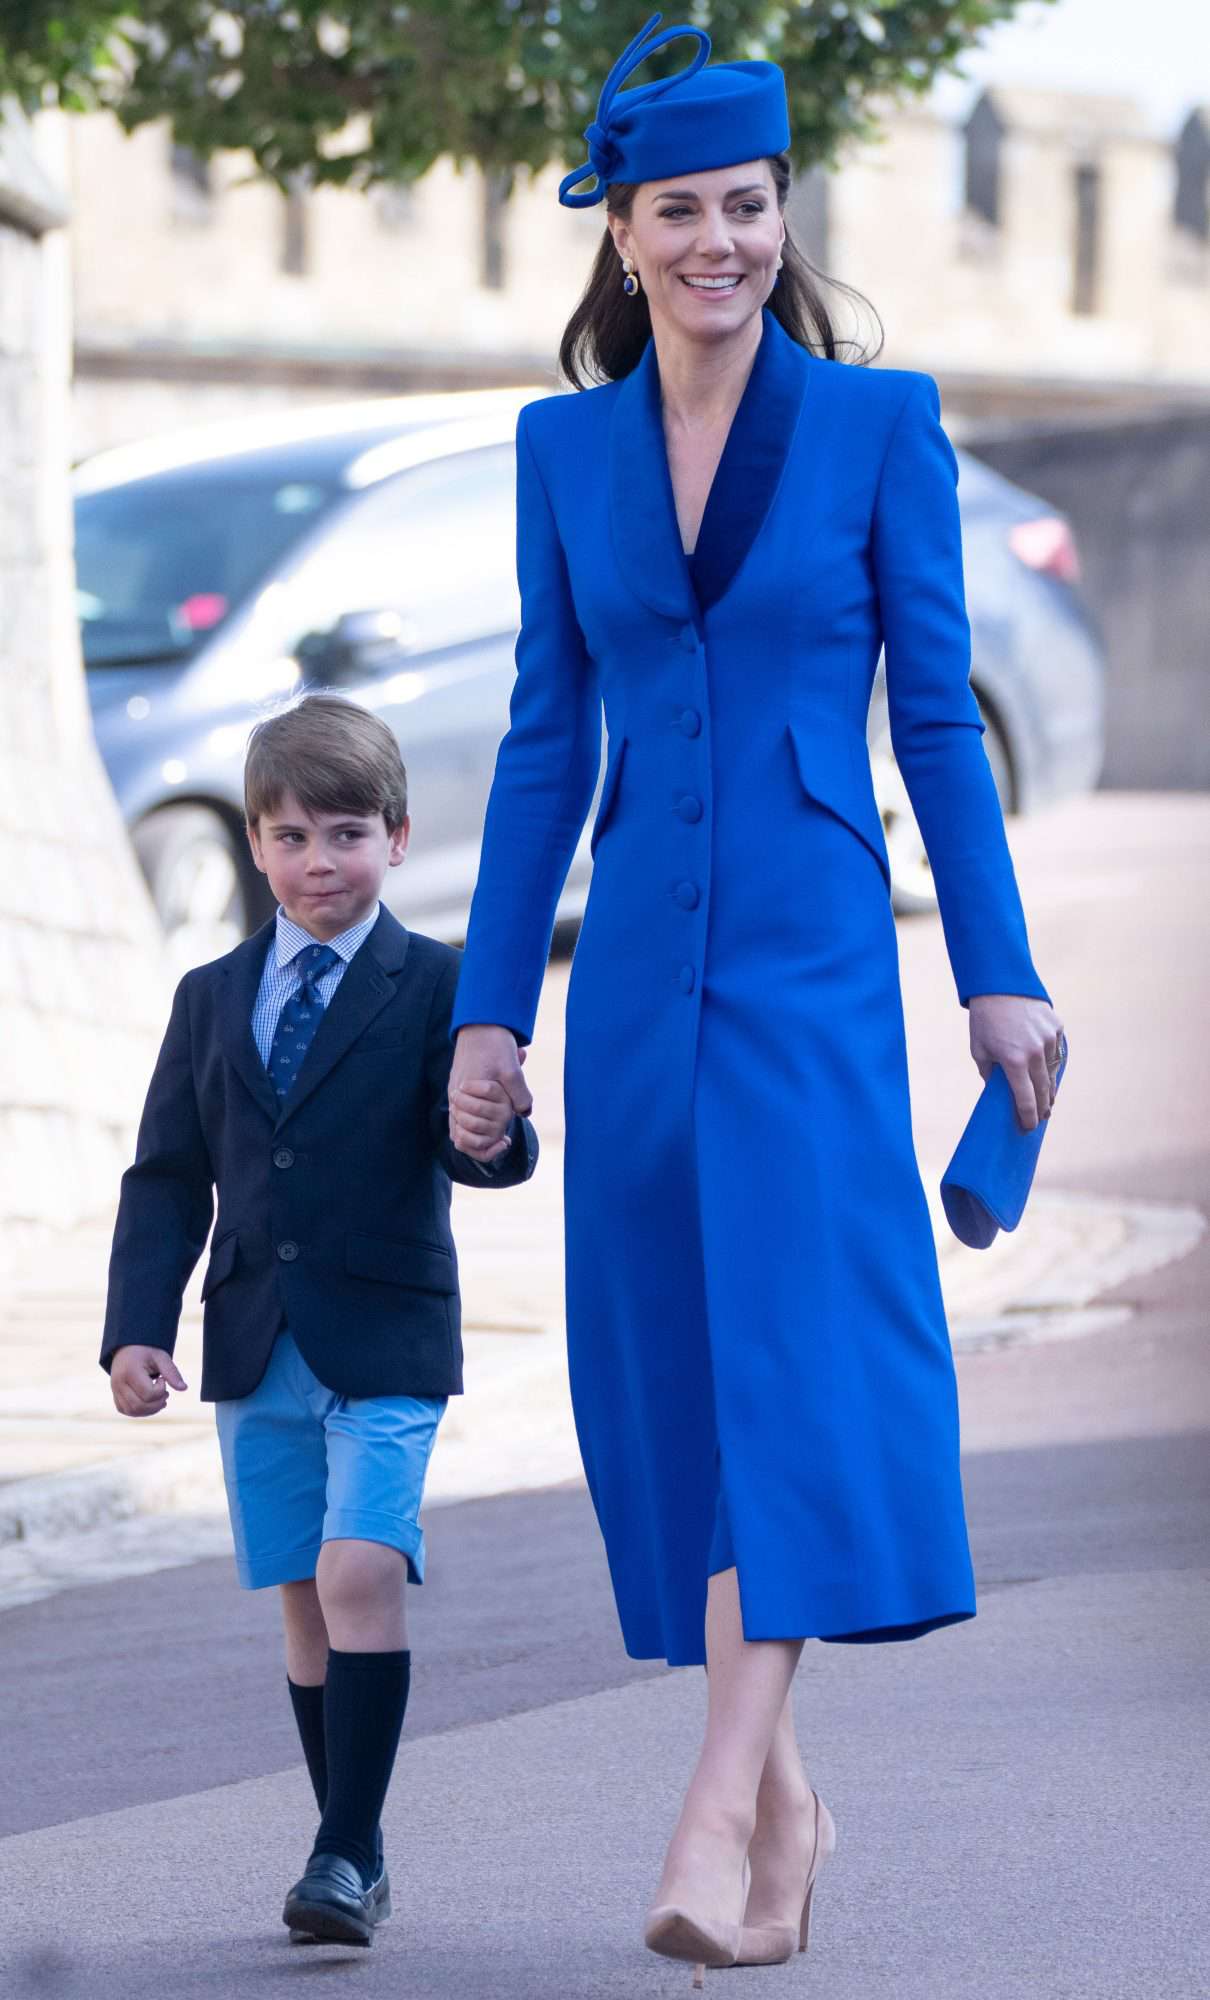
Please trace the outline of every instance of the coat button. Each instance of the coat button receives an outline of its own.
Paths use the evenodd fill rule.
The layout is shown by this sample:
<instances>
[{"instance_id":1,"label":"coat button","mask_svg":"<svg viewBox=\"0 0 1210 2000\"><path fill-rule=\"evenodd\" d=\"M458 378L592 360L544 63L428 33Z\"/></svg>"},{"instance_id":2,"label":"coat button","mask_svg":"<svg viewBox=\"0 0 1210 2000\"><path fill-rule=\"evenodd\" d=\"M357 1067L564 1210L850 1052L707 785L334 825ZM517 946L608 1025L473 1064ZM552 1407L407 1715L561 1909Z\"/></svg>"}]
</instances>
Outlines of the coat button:
<instances>
[{"instance_id":1,"label":"coat button","mask_svg":"<svg viewBox=\"0 0 1210 2000\"><path fill-rule=\"evenodd\" d=\"M689 995L694 991L696 980L695 969L690 965L685 965L681 967L678 977L680 989L684 994Z\"/></svg>"},{"instance_id":2,"label":"coat button","mask_svg":"<svg viewBox=\"0 0 1210 2000\"><path fill-rule=\"evenodd\" d=\"M292 1240L286 1240L277 1245L277 1255L282 1262L290 1262L296 1260L299 1255L299 1245Z\"/></svg>"},{"instance_id":3,"label":"coat button","mask_svg":"<svg viewBox=\"0 0 1210 2000\"><path fill-rule=\"evenodd\" d=\"M674 809L677 814L684 822L692 824L698 822L702 818L703 809L701 800L692 794L684 794L676 801Z\"/></svg>"},{"instance_id":4,"label":"coat button","mask_svg":"<svg viewBox=\"0 0 1210 2000\"><path fill-rule=\"evenodd\" d=\"M680 629L680 643L687 652L697 651L698 641L697 632L692 624L686 624Z\"/></svg>"},{"instance_id":5,"label":"coat button","mask_svg":"<svg viewBox=\"0 0 1210 2000\"><path fill-rule=\"evenodd\" d=\"M676 725L685 737L694 738L699 735L701 728L701 717L698 711L690 706L681 711L677 718Z\"/></svg>"},{"instance_id":6,"label":"coat button","mask_svg":"<svg viewBox=\"0 0 1210 2000\"><path fill-rule=\"evenodd\" d=\"M681 908L690 911L698 906L700 899L700 893L697 885L691 881L682 881L676 885L673 891L674 898Z\"/></svg>"},{"instance_id":7,"label":"coat button","mask_svg":"<svg viewBox=\"0 0 1210 2000\"><path fill-rule=\"evenodd\" d=\"M280 1147L273 1153L273 1164L280 1169L287 1169L293 1166L295 1159L294 1151L287 1147Z\"/></svg>"}]
</instances>

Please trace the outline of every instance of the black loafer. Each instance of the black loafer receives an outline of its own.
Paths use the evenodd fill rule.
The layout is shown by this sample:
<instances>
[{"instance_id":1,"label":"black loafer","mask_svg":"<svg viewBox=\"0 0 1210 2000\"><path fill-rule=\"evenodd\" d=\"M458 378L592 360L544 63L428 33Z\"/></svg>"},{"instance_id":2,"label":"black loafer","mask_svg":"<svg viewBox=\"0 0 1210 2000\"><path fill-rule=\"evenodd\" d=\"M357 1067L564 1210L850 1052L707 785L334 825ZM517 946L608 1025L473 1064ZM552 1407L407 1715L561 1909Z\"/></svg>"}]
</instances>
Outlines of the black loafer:
<instances>
[{"instance_id":1,"label":"black loafer","mask_svg":"<svg viewBox=\"0 0 1210 2000\"><path fill-rule=\"evenodd\" d=\"M371 1944L375 1925L390 1915L390 1892L385 1867L372 1886L367 1889L355 1864L341 1855L325 1854L312 1857L303 1876L288 1893L283 1910L283 1922L290 1927L292 1937L300 1933L299 1941L335 1942L367 1947Z\"/></svg>"}]
</instances>

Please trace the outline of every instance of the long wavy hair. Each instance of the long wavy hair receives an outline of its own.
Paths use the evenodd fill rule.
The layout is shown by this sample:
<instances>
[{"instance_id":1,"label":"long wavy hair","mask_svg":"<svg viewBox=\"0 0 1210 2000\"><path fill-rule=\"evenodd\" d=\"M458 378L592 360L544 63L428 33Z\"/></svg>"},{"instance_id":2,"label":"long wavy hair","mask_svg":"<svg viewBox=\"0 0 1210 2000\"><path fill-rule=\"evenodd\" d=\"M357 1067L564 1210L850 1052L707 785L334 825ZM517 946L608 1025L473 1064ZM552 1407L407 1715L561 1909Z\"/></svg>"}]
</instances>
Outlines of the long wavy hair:
<instances>
[{"instance_id":1,"label":"long wavy hair","mask_svg":"<svg viewBox=\"0 0 1210 2000\"><path fill-rule=\"evenodd\" d=\"M565 328L559 348L560 371L577 390L625 377L637 366L652 330L646 294L626 295L619 280L617 250L607 227L582 295ZM802 346L825 357L866 365L882 350L883 328L876 312L862 294L819 273L795 244L788 229L782 249L783 264L766 304L785 331ZM823 296L824 284L865 308L878 328L874 347L839 335ZM616 183L607 188L606 211L629 221L637 184ZM784 211L793 178L788 154L769 156L779 210Z\"/></svg>"}]
</instances>

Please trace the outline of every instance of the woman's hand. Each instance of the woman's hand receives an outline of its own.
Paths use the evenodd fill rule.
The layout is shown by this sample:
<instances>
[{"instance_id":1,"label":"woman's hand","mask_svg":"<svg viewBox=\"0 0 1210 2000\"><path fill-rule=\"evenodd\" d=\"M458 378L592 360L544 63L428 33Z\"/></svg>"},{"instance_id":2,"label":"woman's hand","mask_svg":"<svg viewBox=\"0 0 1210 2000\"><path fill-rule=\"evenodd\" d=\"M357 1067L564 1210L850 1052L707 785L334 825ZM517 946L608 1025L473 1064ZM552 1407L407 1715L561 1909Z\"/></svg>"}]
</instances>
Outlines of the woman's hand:
<instances>
[{"instance_id":1,"label":"woman's hand","mask_svg":"<svg viewBox=\"0 0 1210 2000\"><path fill-rule=\"evenodd\" d=\"M968 1002L971 1054L985 1083L997 1064L1003 1069L1014 1098L1018 1120L1024 1132L1035 1129L1039 1121L1049 1117L1055 1098L1055 1084L1061 1056L1063 1032L1061 1021L1049 1003L1038 998L1004 994L973 995Z\"/></svg>"},{"instance_id":2,"label":"woman's hand","mask_svg":"<svg viewBox=\"0 0 1210 2000\"><path fill-rule=\"evenodd\" d=\"M492 1117L491 1105L507 1101L506 1119L510 1124L513 1114L527 1116L532 1109L532 1097L521 1074L525 1053L510 1030L501 1026L472 1024L458 1030L449 1084L450 1136L455 1148L486 1164L509 1149L510 1136L491 1140L484 1129Z\"/></svg>"}]
</instances>

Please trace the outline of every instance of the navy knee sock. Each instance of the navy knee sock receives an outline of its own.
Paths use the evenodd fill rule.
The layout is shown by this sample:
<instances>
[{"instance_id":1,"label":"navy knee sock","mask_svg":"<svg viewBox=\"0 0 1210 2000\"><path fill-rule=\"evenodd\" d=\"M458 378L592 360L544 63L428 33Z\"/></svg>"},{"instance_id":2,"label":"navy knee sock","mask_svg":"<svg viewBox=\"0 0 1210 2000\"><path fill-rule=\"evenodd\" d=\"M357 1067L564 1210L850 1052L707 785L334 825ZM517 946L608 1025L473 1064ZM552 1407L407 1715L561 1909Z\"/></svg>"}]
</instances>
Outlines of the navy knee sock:
<instances>
[{"instance_id":1,"label":"navy knee sock","mask_svg":"<svg viewBox=\"0 0 1210 2000\"><path fill-rule=\"evenodd\" d=\"M304 1685L295 1683L288 1677L288 1687L304 1756L320 1813L324 1811L327 1795L327 1764L324 1725L324 1685Z\"/></svg>"},{"instance_id":2,"label":"navy knee sock","mask_svg":"<svg viewBox=\"0 0 1210 2000\"><path fill-rule=\"evenodd\" d=\"M327 1791L313 1854L334 1853L354 1861L369 1884L377 1869L378 1823L391 1776L407 1704L410 1682L410 1651L345 1653L332 1649L329 1654L323 1704Z\"/></svg>"}]
</instances>

